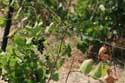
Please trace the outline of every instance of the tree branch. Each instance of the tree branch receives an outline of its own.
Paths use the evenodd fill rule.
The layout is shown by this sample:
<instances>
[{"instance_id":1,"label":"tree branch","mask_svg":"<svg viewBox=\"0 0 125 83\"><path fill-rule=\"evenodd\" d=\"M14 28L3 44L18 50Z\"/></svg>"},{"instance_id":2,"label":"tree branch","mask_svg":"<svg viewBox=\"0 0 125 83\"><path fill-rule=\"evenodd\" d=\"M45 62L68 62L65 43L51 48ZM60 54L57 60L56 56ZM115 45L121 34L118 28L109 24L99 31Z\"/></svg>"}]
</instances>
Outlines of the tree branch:
<instances>
[{"instance_id":1,"label":"tree branch","mask_svg":"<svg viewBox=\"0 0 125 83\"><path fill-rule=\"evenodd\" d=\"M73 58L71 63L69 71L66 78L65 83L69 82L68 81L69 76L72 71L72 67L74 62L74 58Z\"/></svg>"}]
</instances>

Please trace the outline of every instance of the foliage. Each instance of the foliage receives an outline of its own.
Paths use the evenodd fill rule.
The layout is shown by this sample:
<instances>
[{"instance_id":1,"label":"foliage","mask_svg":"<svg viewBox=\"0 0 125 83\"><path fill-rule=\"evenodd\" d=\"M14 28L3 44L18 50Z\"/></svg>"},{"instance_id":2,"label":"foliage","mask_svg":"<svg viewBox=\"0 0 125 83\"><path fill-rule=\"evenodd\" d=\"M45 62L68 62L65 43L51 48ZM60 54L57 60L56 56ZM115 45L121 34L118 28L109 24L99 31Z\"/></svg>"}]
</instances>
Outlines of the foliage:
<instances>
[{"instance_id":1,"label":"foliage","mask_svg":"<svg viewBox=\"0 0 125 83\"><path fill-rule=\"evenodd\" d=\"M92 44L96 45L96 48L98 48L96 51L99 49L99 43L101 43L103 41L108 42L106 41L111 42L118 37L124 36L124 34L123 34L125 30L124 29L124 23L125 19L124 21L125 16L124 13L125 13L124 6L125 1L123 0L114 0L116 1L112 0L108 1L109 0L93 0L89 1L83 0L79 0L79 2L76 8L76 11L78 15L76 16L80 18L79 20L80 20L78 27L77 26L78 33L82 33L80 34L81 38L81 41L86 42L84 41L88 41L92 42L87 44L89 45ZM91 38L87 38L87 40L86 40L85 36L92 37L92 40ZM82 51L86 51L83 47ZM110 36L107 34L111 32Z\"/></svg>"},{"instance_id":2,"label":"foliage","mask_svg":"<svg viewBox=\"0 0 125 83\"><path fill-rule=\"evenodd\" d=\"M88 59L84 61L83 62L80 67L80 70L83 74L88 75L94 78L95 79L101 78L101 77L105 76L109 67L107 64L100 62L96 65L98 66L93 66L94 64L93 65L93 60L92 59Z\"/></svg>"},{"instance_id":3,"label":"foliage","mask_svg":"<svg viewBox=\"0 0 125 83\"><path fill-rule=\"evenodd\" d=\"M17 21L17 27L21 30L16 29L12 29L14 30L8 35L12 43L11 44L7 46L7 51L5 52L1 52L0 55L0 64L1 74L4 80L6 80L10 83L45 83L50 81L51 79L56 81L59 79L58 70L63 64L65 59L66 58L71 56L71 49L70 45L65 44L64 41L65 36L67 36L68 32L67 31L70 24L67 23L67 20L65 23L63 16L68 16L61 13L67 11L62 8L62 6L60 9L59 2L61 5L61 2L54 1L46 0L41 1L39 0L34 1L30 0L24 0L20 1L16 0L12 0L12 3L10 4L14 9L14 14L13 19ZM52 44L49 44L48 37L47 37L45 32L47 28L48 27L52 29L48 29L48 33L55 36L59 41L60 42L54 41L56 42L49 42ZM4 5L4 0L3 2L1 1L2 6L7 6L6 4ZM1 25L4 22L2 18L0 19ZM50 46L53 45L55 46Z\"/></svg>"},{"instance_id":4,"label":"foliage","mask_svg":"<svg viewBox=\"0 0 125 83\"><path fill-rule=\"evenodd\" d=\"M105 76L107 72L107 69L110 67L104 63L100 62L96 67L96 68L92 70L89 74L91 76L95 79L97 79Z\"/></svg>"},{"instance_id":5,"label":"foliage","mask_svg":"<svg viewBox=\"0 0 125 83\"><path fill-rule=\"evenodd\" d=\"M61 44L57 45L57 48L52 50L56 50L60 48L60 46L64 48L59 52L59 55L53 55L54 53L56 54L56 52L52 52L52 54L51 51L48 53L45 52L43 55L39 54L39 49L35 49L39 47L38 46L33 44L32 39L33 38L31 38L25 34L20 33L20 34L17 33L13 38L13 45L9 45L7 48L7 52L6 53L2 52L1 51L0 60L2 70L2 74L4 78L5 79L9 81L11 83L17 83L21 82L26 83L35 83L40 82L45 83L47 77L50 73L52 79L56 81L58 80L58 75L57 70L61 67L64 62L65 55L71 55L70 53L71 51L69 49L69 45L67 46L63 44L63 45ZM35 34L35 31L33 35L36 35L35 38L39 38L41 35L37 37L36 37L39 32L37 30ZM31 31L29 30L28 32L30 33ZM61 53L64 55L60 55ZM32 37L34 36L29 35ZM52 59L55 58L55 60ZM27 29L26 27L25 29Z\"/></svg>"},{"instance_id":6,"label":"foliage","mask_svg":"<svg viewBox=\"0 0 125 83\"><path fill-rule=\"evenodd\" d=\"M0 25L3 25L4 23L4 19L5 21L4 17L0 17Z\"/></svg>"},{"instance_id":7,"label":"foliage","mask_svg":"<svg viewBox=\"0 0 125 83\"><path fill-rule=\"evenodd\" d=\"M89 60L86 60L82 63L80 67L80 71L85 74L88 74L92 69L92 67L93 63L92 65L93 61L92 59L87 59Z\"/></svg>"},{"instance_id":8,"label":"foliage","mask_svg":"<svg viewBox=\"0 0 125 83\"><path fill-rule=\"evenodd\" d=\"M43 83L48 82L52 79L56 81L59 79L58 74L58 69L63 65L65 58L69 57L71 56L71 52L72 50L70 45L69 44L67 45L64 41L65 37L76 36L80 39L78 42L77 46L82 52L86 51L90 44L94 44L96 46L94 47L96 51L98 50L100 41L107 41L107 33L111 31L113 30L111 29L116 29L116 31L115 35L124 35L123 33L125 32L123 28L125 23L124 24L125 14L124 5L125 1L123 0L88 0L72 0L78 2L71 2L71 0L12 0L12 2L9 6L12 6L14 9L13 17L12 19L15 23L14 27L18 28L17 29L17 30L9 34L11 45L8 45L7 50L7 52L1 52L0 55L0 67L2 70L2 74L5 80L7 80L11 83L39 83L37 82ZM9 0L0 0L0 8L2 8L0 11L4 13L2 14L6 14L6 13L8 6ZM54 36L58 42L49 42L48 39L50 36ZM0 18L0 26L5 24L5 18L1 17Z\"/></svg>"}]
</instances>

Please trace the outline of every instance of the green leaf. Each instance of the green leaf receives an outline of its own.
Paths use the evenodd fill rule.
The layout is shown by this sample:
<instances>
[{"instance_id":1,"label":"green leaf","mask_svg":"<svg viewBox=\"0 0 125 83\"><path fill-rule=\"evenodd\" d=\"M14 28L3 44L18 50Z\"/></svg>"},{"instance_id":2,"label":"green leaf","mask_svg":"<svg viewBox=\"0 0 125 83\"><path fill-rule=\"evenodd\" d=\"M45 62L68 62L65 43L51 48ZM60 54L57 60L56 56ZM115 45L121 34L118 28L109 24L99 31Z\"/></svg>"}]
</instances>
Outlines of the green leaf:
<instances>
[{"instance_id":1,"label":"green leaf","mask_svg":"<svg viewBox=\"0 0 125 83\"><path fill-rule=\"evenodd\" d=\"M14 43L18 45L19 46L25 46L26 44L25 40L23 39L24 38L19 35L15 35L14 39Z\"/></svg>"},{"instance_id":2,"label":"green leaf","mask_svg":"<svg viewBox=\"0 0 125 83\"><path fill-rule=\"evenodd\" d=\"M64 58L60 58L62 59L59 59L58 64L57 62L56 66L58 70L64 63Z\"/></svg>"},{"instance_id":3,"label":"green leaf","mask_svg":"<svg viewBox=\"0 0 125 83\"><path fill-rule=\"evenodd\" d=\"M101 77L105 76L107 72L107 71L109 68L110 67L106 64L105 63L103 67L102 65L102 72Z\"/></svg>"},{"instance_id":4,"label":"green leaf","mask_svg":"<svg viewBox=\"0 0 125 83\"><path fill-rule=\"evenodd\" d=\"M12 6L15 2L17 0L12 0L10 5Z\"/></svg>"},{"instance_id":5,"label":"green leaf","mask_svg":"<svg viewBox=\"0 0 125 83\"><path fill-rule=\"evenodd\" d=\"M86 60L82 63L80 67L80 71L85 74L88 74L92 69L93 60L91 59L87 59L89 60Z\"/></svg>"},{"instance_id":6,"label":"green leaf","mask_svg":"<svg viewBox=\"0 0 125 83\"><path fill-rule=\"evenodd\" d=\"M22 11L22 7L20 7L16 14L15 18L16 20L19 16L21 11Z\"/></svg>"},{"instance_id":7,"label":"green leaf","mask_svg":"<svg viewBox=\"0 0 125 83\"><path fill-rule=\"evenodd\" d=\"M101 68L103 64L101 63L99 63L96 68L89 73L89 75L93 77L95 79L102 77L101 76L101 70L102 72Z\"/></svg>"},{"instance_id":8,"label":"green leaf","mask_svg":"<svg viewBox=\"0 0 125 83\"><path fill-rule=\"evenodd\" d=\"M79 41L78 40L77 47L81 52L85 53L88 47L89 46L87 41L83 40L85 41Z\"/></svg>"},{"instance_id":9,"label":"green leaf","mask_svg":"<svg viewBox=\"0 0 125 83\"><path fill-rule=\"evenodd\" d=\"M105 64L101 62L96 66L97 67L88 74L93 77L95 79L97 79L104 76L105 75L107 70L109 67Z\"/></svg>"},{"instance_id":10,"label":"green leaf","mask_svg":"<svg viewBox=\"0 0 125 83\"><path fill-rule=\"evenodd\" d=\"M17 59L13 57L10 57L10 61L9 65L13 68L17 62Z\"/></svg>"},{"instance_id":11,"label":"green leaf","mask_svg":"<svg viewBox=\"0 0 125 83\"><path fill-rule=\"evenodd\" d=\"M40 81L44 79L46 75L46 71L45 68L38 68L36 72L35 72L37 77L37 81L38 80Z\"/></svg>"},{"instance_id":12,"label":"green leaf","mask_svg":"<svg viewBox=\"0 0 125 83\"><path fill-rule=\"evenodd\" d=\"M27 44L31 44L32 43L32 39L34 38L30 37L32 38L27 38L26 43Z\"/></svg>"},{"instance_id":13,"label":"green leaf","mask_svg":"<svg viewBox=\"0 0 125 83\"><path fill-rule=\"evenodd\" d=\"M53 72L51 75L52 80L57 81L59 80L59 74L57 72Z\"/></svg>"},{"instance_id":14,"label":"green leaf","mask_svg":"<svg viewBox=\"0 0 125 83\"><path fill-rule=\"evenodd\" d=\"M5 18L4 17L0 17L0 25L3 25L5 22Z\"/></svg>"},{"instance_id":15,"label":"green leaf","mask_svg":"<svg viewBox=\"0 0 125 83\"><path fill-rule=\"evenodd\" d=\"M70 45L69 44L67 45L63 44L61 47L62 56L68 55L66 56L70 57L71 56L71 52L72 50Z\"/></svg>"},{"instance_id":16,"label":"green leaf","mask_svg":"<svg viewBox=\"0 0 125 83\"><path fill-rule=\"evenodd\" d=\"M69 58L71 56L71 52L72 50L70 45L67 45L66 50L66 52Z\"/></svg>"},{"instance_id":17,"label":"green leaf","mask_svg":"<svg viewBox=\"0 0 125 83\"><path fill-rule=\"evenodd\" d=\"M93 32L93 28L89 28L85 31L89 34L91 34Z\"/></svg>"},{"instance_id":18,"label":"green leaf","mask_svg":"<svg viewBox=\"0 0 125 83\"><path fill-rule=\"evenodd\" d=\"M18 29L14 29L9 33L8 37L11 38L12 37L16 34L17 30Z\"/></svg>"}]
</instances>

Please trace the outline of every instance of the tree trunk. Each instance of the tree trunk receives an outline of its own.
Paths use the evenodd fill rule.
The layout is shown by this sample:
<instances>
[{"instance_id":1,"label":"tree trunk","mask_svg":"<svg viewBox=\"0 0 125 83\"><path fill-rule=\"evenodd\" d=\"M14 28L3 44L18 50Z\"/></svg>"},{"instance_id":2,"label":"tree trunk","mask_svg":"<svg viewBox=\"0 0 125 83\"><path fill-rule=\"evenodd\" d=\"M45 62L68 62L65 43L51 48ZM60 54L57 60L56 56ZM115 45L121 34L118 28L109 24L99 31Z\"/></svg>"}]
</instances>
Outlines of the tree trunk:
<instances>
[{"instance_id":1,"label":"tree trunk","mask_svg":"<svg viewBox=\"0 0 125 83\"><path fill-rule=\"evenodd\" d=\"M6 20L6 26L4 30L4 32L2 44L1 49L4 51L6 51L6 49L8 41L8 37L7 37L10 31L10 30L12 19L13 8L10 4L11 4L12 0L9 0L9 7L8 10Z\"/></svg>"}]
</instances>

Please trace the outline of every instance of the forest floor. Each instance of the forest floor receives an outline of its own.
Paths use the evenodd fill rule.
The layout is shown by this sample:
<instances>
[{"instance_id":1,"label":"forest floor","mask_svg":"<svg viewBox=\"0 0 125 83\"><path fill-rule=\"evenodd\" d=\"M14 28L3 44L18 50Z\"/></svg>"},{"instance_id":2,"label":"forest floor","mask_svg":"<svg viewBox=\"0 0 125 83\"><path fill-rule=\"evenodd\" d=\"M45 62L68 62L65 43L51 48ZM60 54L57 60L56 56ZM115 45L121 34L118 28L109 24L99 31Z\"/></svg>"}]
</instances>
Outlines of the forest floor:
<instances>
[{"instance_id":1,"label":"forest floor","mask_svg":"<svg viewBox=\"0 0 125 83\"><path fill-rule=\"evenodd\" d=\"M90 77L89 79L88 76L86 76L79 72L79 69L80 65L84 60L84 55L85 54L81 53L81 51L74 47L73 46L72 53L72 57L66 60L64 65L62 66L58 72L59 72L59 81L56 82L51 80L50 83L100 83L99 81L95 80ZM124 80L125 74L125 69L123 69L119 67L117 67L117 69L120 73L119 82L116 83L125 83L125 78ZM3 32L3 28L0 28L0 44L1 42ZM66 42L71 44L72 47L74 44L74 43L70 41L73 39L69 38L65 40L67 41ZM0 83L7 83L2 80L0 80Z\"/></svg>"}]
</instances>

